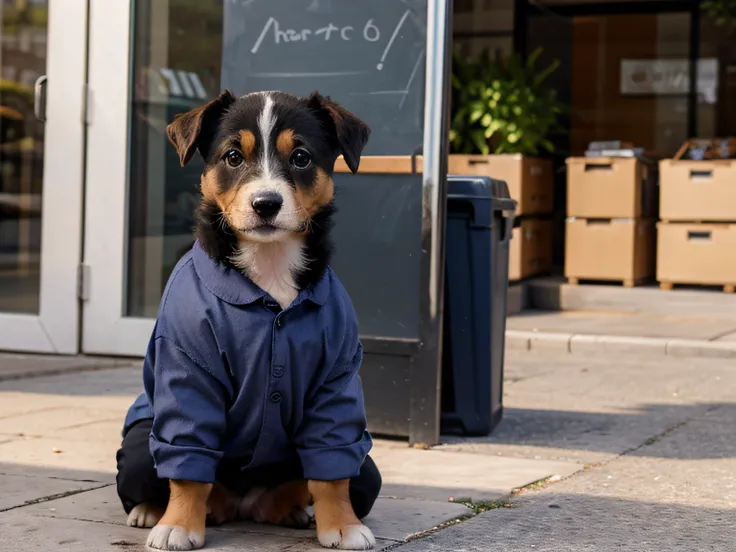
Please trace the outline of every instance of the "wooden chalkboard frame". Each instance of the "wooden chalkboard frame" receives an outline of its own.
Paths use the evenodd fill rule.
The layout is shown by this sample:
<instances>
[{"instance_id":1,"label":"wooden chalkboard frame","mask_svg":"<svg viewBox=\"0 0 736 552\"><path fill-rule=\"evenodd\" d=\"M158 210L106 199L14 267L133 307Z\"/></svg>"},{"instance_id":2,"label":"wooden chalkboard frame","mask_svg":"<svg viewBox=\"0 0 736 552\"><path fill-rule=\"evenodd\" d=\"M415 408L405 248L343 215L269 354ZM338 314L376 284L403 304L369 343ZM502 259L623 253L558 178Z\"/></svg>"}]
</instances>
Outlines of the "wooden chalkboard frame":
<instances>
[{"instance_id":1,"label":"wooden chalkboard frame","mask_svg":"<svg viewBox=\"0 0 736 552\"><path fill-rule=\"evenodd\" d=\"M423 173L423 156L417 156L413 158L410 156L363 156L360 161L359 173L366 174L410 174ZM337 159L335 165L334 172L339 173L349 173L350 171L342 156Z\"/></svg>"}]
</instances>

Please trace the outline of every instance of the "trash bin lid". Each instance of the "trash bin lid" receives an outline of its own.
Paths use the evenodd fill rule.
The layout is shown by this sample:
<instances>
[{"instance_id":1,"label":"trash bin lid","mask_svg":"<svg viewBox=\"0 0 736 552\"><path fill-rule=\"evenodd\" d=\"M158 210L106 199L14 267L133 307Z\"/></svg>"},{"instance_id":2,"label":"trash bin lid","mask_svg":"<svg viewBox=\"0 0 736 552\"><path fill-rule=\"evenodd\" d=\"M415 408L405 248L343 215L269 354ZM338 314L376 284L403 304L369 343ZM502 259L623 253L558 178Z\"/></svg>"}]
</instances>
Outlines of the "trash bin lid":
<instances>
[{"instance_id":1,"label":"trash bin lid","mask_svg":"<svg viewBox=\"0 0 736 552\"><path fill-rule=\"evenodd\" d=\"M448 199L493 199L493 210L513 211L516 207L516 201L510 198L507 182L488 177L472 175L454 175L448 175Z\"/></svg>"}]
</instances>

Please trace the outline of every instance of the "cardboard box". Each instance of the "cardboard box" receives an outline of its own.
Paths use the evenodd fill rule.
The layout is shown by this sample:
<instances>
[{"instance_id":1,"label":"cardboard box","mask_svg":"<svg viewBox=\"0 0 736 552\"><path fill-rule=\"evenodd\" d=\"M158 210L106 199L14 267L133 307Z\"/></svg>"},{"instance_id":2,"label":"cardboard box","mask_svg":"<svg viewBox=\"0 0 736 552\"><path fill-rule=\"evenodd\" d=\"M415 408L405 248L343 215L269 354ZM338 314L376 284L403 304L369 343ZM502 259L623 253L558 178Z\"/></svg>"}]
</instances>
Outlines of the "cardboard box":
<instances>
[{"instance_id":1,"label":"cardboard box","mask_svg":"<svg viewBox=\"0 0 736 552\"><path fill-rule=\"evenodd\" d=\"M631 285L654 275L655 221L646 219L627 219L593 220L570 218L566 221L565 265L565 277L579 279L623 281L625 285Z\"/></svg>"},{"instance_id":2,"label":"cardboard box","mask_svg":"<svg viewBox=\"0 0 736 552\"><path fill-rule=\"evenodd\" d=\"M736 160L693 161L689 160L661 160L660 165L660 218L666 221L736 221Z\"/></svg>"},{"instance_id":3,"label":"cardboard box","mask_svg":"<svg viewBox=\"0 0 736 552\"><path fill-rule=\"evenodd\" d=\"M657 281L678 284L692 284L719 285L736 284L736 224L699 224L677 223L658 223Z\"/></svg>"},{"instance_id":4,"label":"cardboard box","mask_svg":"<svg viewBox=\"0 0 736 552\"><path fill-rule=\"evenodd\" d=\"M552 248L553 230L552 221L548 219L526 218L520 220L520 225L513 228L509 252L509 281L515 281L549 271L552 264Z\"/></svg>"},{"instance_id":5,"label":"cardboard box","mask_svg":"<svg viewBox=\"0 0 736 552\"><path fill-rule=\"evenodd\" d=\"M654 218L657 214L656 166L647 164L634 158L599 157L567 158L567 216L575 217L606 219L611 218Z\"/></svg>"},{"instance_id":6,"label":"cardboard box","mask_svg":"<svg viewBox=\"0 0 736 552\"><path fill-rule=\"evenodd\" d=\"M511 197L517 201L516 215L548 214L552 212L554 200L553 192L554 184L554 178L551 160L527 157L517 154L491 155L487 156L479 155L459 155L454 154L448 156L448 173L453 174L486 176L507 182Z\"/></svg>"}]
</instances>

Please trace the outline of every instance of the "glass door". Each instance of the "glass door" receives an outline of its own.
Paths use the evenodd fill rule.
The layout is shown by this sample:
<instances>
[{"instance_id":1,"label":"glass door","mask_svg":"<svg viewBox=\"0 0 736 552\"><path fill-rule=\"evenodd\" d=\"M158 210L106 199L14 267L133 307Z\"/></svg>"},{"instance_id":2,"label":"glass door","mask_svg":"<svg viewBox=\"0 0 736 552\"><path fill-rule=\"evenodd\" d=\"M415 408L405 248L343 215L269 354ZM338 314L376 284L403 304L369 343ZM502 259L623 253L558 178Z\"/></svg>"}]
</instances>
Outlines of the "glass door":
<instances>
[{"instance_id":1,"label":"glass door","mask_svg":"<svg viewBox=\"0 0 736 552\"><path fill-rule=\"evenodd\" d=\"M79 330L78 274L81 251L86 34L87 0L0 0L0 350L61 353L78 352Z\"/></svg>"},{"instance_id":2,"label":"glass door","mask_svg":"<svg viewBox=\"0 0 736 552\"><path fill-rule=\"evenodd\" d=\"M199 201L199 177L202 168L198 159L181 169L177 156L166 137L165 128L174 115L202 104L219 92L224 11L223 0L91 0L89 84L96 102L88 136L85 235L85 264L90 275L89 300L84 306L83 343L84 352L142 356L149 339L163 289L174 265L193 243L194 212Z\"/></svg>"}]
</instances>

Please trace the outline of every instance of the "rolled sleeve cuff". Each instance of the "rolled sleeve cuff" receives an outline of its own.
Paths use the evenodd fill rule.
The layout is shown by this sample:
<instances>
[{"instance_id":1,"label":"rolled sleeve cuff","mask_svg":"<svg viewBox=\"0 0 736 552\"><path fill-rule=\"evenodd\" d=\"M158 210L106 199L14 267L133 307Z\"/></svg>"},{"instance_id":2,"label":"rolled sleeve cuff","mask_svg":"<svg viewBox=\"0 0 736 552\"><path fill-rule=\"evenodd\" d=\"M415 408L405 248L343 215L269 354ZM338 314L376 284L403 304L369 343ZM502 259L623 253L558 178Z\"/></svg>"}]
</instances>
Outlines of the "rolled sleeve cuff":
<instances>
[{"instance_id":1,"label":"rolled sleeve cuff","mask_svg":"<svg viewBox=\"0 0 736 552\"><path fill-rule=\"evenodd\" d=\"M204 483L214 483L216 472L222 456L222 452L189 446L176 446L161 442L151 435L150 440L150 446L156 469L159 478L199 482Z\"/></svg>"},{"instance_id":2,"label":"rolled sleeve cuff","mask_svg":"<svg viewBox=\"0 0 736 552\"><path fill-rule=\"evenodd\" d=\"M372 440L369 434L366 430L358 441L349 445L319 448L301 449L298 452L302 465L305 479L324 481L333 481L351 478L359 475L361 467L366 456L372 447Z\"/></svg>"}]
</instances>

